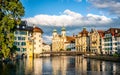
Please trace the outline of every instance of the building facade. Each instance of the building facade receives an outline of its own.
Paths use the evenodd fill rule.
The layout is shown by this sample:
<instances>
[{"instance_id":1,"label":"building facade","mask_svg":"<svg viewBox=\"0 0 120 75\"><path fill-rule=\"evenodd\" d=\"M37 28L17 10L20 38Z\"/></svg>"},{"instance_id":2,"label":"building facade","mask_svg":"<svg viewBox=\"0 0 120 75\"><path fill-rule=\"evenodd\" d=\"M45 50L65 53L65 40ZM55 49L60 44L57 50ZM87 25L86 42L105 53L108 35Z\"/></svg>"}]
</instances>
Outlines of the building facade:
<instances>
[{"instance_id":1,"label":"building facade","mask_svg":"<svg viewBox=\"0 0 120 75\"><path fill-rule=\"evenodd\" d=\"M103 54L113 54L119 52L119 40L120 28L112 28L108 29L106 32L105 30L104 37L104 45Z\"/></svg>"},{"instance_id":2,"label":"building facade","mask_svg":"<svg viewBox=\"0 0 120 75\"><path fill-rule=\"evenodd\" d=\"M26 55L27 53L27 44L28 38L31 33L32 27L27 27L27 25L25 21L22 21L20 25L18 26L17 27L15 32L14 33L15 38L14 39L14 45L18 46L17 47L17 49L16 53L20 56L22 55Z\"/></svg>"},{"instance_id":3,"label":"building facade","mask_svg":"<svg viewBox=\"0 0 120 75\"><path fill-rule=\"evenodd\" d=\"M97 30L93 28L92 30L91 28L89 39L90 37L90 45L89 43L90 47L90 52L100 54L100 38L99 34Z\"/></svg>"},{"instance_id":4,"label":"building facade","mask_svg":"<svg viewBox=\"0 0 120 75\"><path fill-rule=\"evenodd\" d=\"M42 53L42 49L43 45L42 46L43 42L42 36L43 32L42 29L39 28L34 26L33 29L33 35L32 33L33 41L34 53L34 57L39 57L40 53Z\"/></svg>"},{"instance_id":5,"label":"building facade","mask_svg":"<svg viewBox=\"0 0 120 75\"><path fill-rule=\"evenodd\" d=\"M17 51L16 52L19 56L26 55L29 57L35 56L35 57L39 55L41 52L42 54L42 49L43 45L42 47L43 42L42 37L43 32L42 29L39 28L34 26L33 27L29 26L28 26L26 21L22 21L20 25L18 26L17 27L15 32L14 33L15 38L14 41L14 45L18 46L17 47Z\"/></svg>"},{"instance_id":6,"label":"building facade","mask_svg":"<svg viewBox=\"0 0 120 75\"><path fill-rule=\"evenodd\" d=\"M71 51L71 48L76 48L74 47L70 47L73 46L73 41L74 43L75 38L71 36L66 36L66 31L65 27L62 27L61 34L61 35L58 34L56 29L53 30L53 34L52 43L52 51L66 51L69 47ZM69 46L68 47L68 45L69 45Z\"/></svg>"},{"instance_id":7,"label":"building facade","mask_svg":"<svg viewBox=\"0 0 120 75\"><path fill-rule=\"evenodd\" d=\"M83 30L77 35L75 40L76 50L81 52L85 52L89 51L89 32L85 29L87 28L83 28Z\"/></svg>"},{"instance_id":8,"label":"building facade","mask_svg":"<svg viewBox=\"0 0 120 75\"><path fill-rule=\"evenodd\" d=\"M43 51L46 52L50 52L51 50L50 45L49 45L45 43L43 43Z\"/></svg>"}]
</instances>

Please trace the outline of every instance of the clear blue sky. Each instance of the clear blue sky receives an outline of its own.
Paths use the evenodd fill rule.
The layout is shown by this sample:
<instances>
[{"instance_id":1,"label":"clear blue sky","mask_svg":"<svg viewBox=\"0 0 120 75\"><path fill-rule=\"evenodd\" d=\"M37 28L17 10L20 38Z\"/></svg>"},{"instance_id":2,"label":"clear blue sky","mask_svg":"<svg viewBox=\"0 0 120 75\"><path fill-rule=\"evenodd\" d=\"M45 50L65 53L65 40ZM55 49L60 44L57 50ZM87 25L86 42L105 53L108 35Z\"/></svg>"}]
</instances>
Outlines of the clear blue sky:
<instances>
[{"instance_id":1,"label":"clear blue sky","mask_svg":"<svg viewBox=\"0 0 120 75\"><path fill-rule=\"evenodd\" d=\"M87 0L83 0L79 2L79 0L21 0L23 4L23 5L25 8L25 16L23 17L32 17L39 14L46 14L53 15L57 15L64 11L64 10L68 9L75 12L80 13L83 15L86 15L88 13L92 13L99 14L99 11L96 9L92 7L89 7L92 5L88 2L85 1Z\"/></svg>"}]
</instances>

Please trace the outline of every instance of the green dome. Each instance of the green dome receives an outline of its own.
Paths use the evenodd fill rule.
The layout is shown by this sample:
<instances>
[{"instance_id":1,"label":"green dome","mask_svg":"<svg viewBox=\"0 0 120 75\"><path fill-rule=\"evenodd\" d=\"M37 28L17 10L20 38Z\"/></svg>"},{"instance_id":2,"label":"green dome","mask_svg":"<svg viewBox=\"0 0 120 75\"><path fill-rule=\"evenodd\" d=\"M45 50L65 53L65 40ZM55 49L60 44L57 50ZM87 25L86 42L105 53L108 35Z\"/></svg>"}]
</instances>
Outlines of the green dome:
<instances>
[{"instance_id":1,"label":"green dome","mask_svg":"<svg viewBox=\"0 0 120 75\"><path fill-rule=\"evenodd\" d=\"M53 32L57 32L56 28L55 30L54 28Z\"/></svg>"},{"instance_id":2,"label":"green dome","mask_svg":"<svg viewBox=\"0 0 120 75\"><path fill-rule=\"evenodd\" d=\"M83 27L83 30L86 30L86 27Z\"/></svg>"},{"instance_id":3,"label":"green dome","mask_svg":"<svg viewBox=\"0 0 120 75\"><path fill-rule=\"evenodd\" d=\"M66 31L65 27L63 25L62 30L62 31Z\"/></svg>"}]
</instances>

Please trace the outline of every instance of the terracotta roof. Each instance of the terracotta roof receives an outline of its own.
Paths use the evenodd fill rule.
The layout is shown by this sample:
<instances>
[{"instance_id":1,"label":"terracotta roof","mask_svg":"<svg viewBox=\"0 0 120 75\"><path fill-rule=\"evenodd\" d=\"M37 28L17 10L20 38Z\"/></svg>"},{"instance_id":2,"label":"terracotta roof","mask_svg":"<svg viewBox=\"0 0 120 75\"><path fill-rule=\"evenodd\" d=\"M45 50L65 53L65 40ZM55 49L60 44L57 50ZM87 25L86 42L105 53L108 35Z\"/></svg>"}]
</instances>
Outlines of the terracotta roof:
<instances>
[{"instance_id":1,"label":"terracotta roof","mask_svg":"<svg viewBox=\"0 0 120 75\"><path fill-rule=\"evenodd\" d=\"M75 42L75 37L67 36L66 35L67 42L64 43L68 43Z\"/></svg>"},{"instance_id":2,"label":"terracotta roof","mask_svg":"<svg viewBox=\"0 0 120 75\"><path fill-rule=\"evenodd\" d=\"M38 27L34 27L36 28L33 28L33 32L39 32L43 33L42 29Z\"/></svg>"},{"instance_id":3,"label":"terracotta roof","mask_svg":"<svg viewBox=\"0 0 120 75\"><path fill-rule=\"evenodd\" d=\"M89 33L86 29L87 28L83 28L83 30L78 34L81 34L81 36L88 36L88 32Z\"/></svg>"},{"instance_id":4,"label":"terracotta roof","mask_svg":"<svg viewBox=\"0 0 120 75\"><path fill-rule=\"evenodd\" d=\"M112 28L108 29L106 32L105 30L105 34L110 33L111 33L112 36L118 36L118 35L120 32L120 28Z\"/></svg>"},{"instance_id":5,"label":"terracotta roof","mask_svg":"<svg viewBox=\"0 0 120 75\"><path fill-rule=\"evenodd\" d=\"M104 37L105 33L105 31L101 30L97 30L100 36L103 37Z\"/></svg>"}]
</instances>

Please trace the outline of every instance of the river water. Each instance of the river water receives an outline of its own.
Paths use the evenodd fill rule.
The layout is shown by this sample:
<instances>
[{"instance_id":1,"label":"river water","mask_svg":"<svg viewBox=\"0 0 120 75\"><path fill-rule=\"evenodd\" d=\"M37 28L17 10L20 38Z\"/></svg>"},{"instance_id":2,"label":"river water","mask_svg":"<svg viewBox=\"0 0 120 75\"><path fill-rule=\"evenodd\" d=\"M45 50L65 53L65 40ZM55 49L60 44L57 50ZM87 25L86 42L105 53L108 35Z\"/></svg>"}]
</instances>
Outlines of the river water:
<instances>
[{"instance_id":1,"label":"river water","mask_svg":"<svg viewBox=\"0 0 120 75\"><path fill-rule=\"evenodd\" d=\"M1 63L0 66L0 75L120 75L120 62L101 61L99 60L84 58L81 56L58 56L54 57L38 58L28 58L16 61L13 63L7 63L9 64Z\"/></svg>"}]
</instances>

